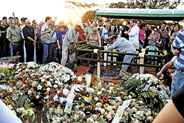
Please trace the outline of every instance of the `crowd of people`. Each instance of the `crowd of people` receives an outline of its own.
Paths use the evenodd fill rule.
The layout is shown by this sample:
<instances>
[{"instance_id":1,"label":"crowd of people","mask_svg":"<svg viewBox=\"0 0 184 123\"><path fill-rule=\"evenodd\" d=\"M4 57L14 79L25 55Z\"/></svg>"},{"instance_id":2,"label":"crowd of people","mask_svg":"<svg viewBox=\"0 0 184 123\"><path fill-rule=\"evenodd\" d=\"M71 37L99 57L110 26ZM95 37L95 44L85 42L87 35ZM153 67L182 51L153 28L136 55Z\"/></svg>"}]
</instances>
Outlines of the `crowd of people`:
<instances>
[{"instance_id":1,"label":"crowd of people","mask_svg":"<svg viewBox=\"0 0 184 123\"><path fill-rule=\"evenodd\" d=\"M3 17L0 21L0 57L19 55L21 56L20 62L24 62L33 61L40 63L47 63L51 61L55 61L61 63L65 65L70 57L67 52L68 47L70 48L69 55L73 48L76 43L86 42L89 44L94 45L100 47L107 45L113 44L113 39L117 40L122 38L122 37L132 43L135 49L139 49L146 48L146 49L158 51L158 50L167 51L167 53L171 53L170 46L171 46L171 42L175 37L180 28L179 24L167 25L164 23L159 26L153 26L139 22L135 20L130 20L127 25L113 25L109 22L101 23L85 23L81 25L78 25L73 28L70 27L63 22L57 24L53 21L51 17L46 17L45 22L37 23L34 19L32 22L27 18L21 18L20 20L16 17ZM123 45L121 49L117 48L120 52L128 51L126 52L133 52L130 50ZM154 54L152 51L148 54ZM116 46L112 46L115 48L116 50ZM117 41L116 45L118 45Z\"/></svg>"},{"instance_id":2,"label":"crowd of people","mask_svg":"<svg viewBox=\"0 0 184 123\"><path fill-rule=\"evenodd\" d=\"M76 45L81 43L85 43L99 47L107 46L106 50L110 50L115 49L119 52L135 53L139 51L143 48L149 50L160 51L164 54L169 56L168 62L158 74L158 76L161 76L164 70L171 66L175 66L175 71L172 77L171 93L174 100L166 106L166 107L157 118L154 123L164 122L168 122L168 118L164 118L166 113L168 117L168 111L172 111L176 114L171 116L172 117L177 116L169 122L179 122L175 120L183 121L181 113L183 116L183 108L181 108L183 101L181 96L183 96L183 92L177 93L184 85L183 75L184 67L184 32L181 28L179 24L170 24L163 23L160 25L156 25L152 26L148 24L143 23L136 20L131 20L125 25L113 25L109 22L102 23L96 22L90 24L86 23L82 25L69 26L62 22L58 24L55 24L51 17L46 17L45 22L41 22L38 24L34 19L32 22L27 18L21 18L20 20L16 17L3 17L0 21L0 57L12 56L19 55L21 56L20 61L23 62L35 61L35 62L44 64L53 61L61 63L63 65L74 62L75 58L75 49ZM129 55L125 55L122 61L130 63L132 61L133 57ZM127 70L129 66L127 65L122 65L122 69ZM181 114L178 113L173 106L173 102L174 103ZM147 53L153 55L157 52L149 52Z\"/></svg>"}]
</instances>

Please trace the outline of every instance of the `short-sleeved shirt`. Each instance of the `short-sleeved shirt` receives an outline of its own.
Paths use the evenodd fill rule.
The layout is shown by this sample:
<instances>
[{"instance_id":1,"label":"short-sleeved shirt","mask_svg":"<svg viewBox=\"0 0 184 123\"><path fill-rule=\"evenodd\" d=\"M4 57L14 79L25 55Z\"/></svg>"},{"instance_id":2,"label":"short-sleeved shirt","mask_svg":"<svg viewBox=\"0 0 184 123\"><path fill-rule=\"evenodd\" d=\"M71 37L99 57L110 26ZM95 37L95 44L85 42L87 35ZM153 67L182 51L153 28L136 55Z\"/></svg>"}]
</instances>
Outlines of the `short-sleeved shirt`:
<instances>
[{"instance_id":1,"label":"short-sleeved shirt","mask_svg":"<svg viewBox=\"0 0 184 123\"><path fill-rule=\"evenodd\" d=\"M178 91L176 95L172 97L173 102L176 107L176 108L183 117L184 119L184 86L179 90L181 91Z\"/></svg>"},{"instance_id":2,"label":"short-sleeved shirt","mask_svg":"<svg viewBox=\"0 0 184 123\"><path fill-rule=\"evenodd\" d=\"M177 69L182 70L184 70L184 29L183 29L180 31L179 32L176 37L172 44L172 48L175 49L176 49L180 50L180 54L176 57L178 58L176 59L174 64L176 69L179 70Z\"/></svg>"},{"instance_id":3,"label":"short-sleeved shirt","mask_svg":"<svg viewBox=\"0 0 184 123\"><path fill-rule=\"evenodd\" d=\"M134 25L131 29L129 33L129 38L130 42L132 42L136 49L139 49L139 30L140 30L138 26L139 25Z\"/></svg>"}]
</instances>

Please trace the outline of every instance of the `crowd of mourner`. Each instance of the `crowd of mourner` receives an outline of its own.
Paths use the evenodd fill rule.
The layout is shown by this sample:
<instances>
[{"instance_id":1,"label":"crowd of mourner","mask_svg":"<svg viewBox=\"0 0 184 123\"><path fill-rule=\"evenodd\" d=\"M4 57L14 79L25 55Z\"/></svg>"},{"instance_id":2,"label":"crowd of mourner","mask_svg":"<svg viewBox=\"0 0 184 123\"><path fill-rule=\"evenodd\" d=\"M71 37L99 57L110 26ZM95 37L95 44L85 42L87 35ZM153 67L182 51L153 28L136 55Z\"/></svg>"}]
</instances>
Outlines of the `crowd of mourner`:
<instances>
[{"instance_id":1,"label":"crowd of mourner","mask_svg":"<svg viewBox=\"0 0 184 123\"><path fill-rule=\"evenodd\" d=\"M154 25L146 24L140 21L134 20L128 20L127 25L113 25L109 22L100 22L102 21L89 22L73 26L70 26L62 22L56 24L51 17L46 17L44 22L37 23L35 20L31 21L27 18L22 18L20 19L16 17L3 17L0 21L0 57L13 56L20 56L20 62L26 62L33 61L38 63L43 64L53 61L66 65L75 61L75 49L76 45L81 44L88 44L96 46L100 48L106 46L108 47L104 50L115 50L119 52L134 53L140 52L143 48L147 49L149 55L158 55L158 51L168 56L167 59L168 63L164 66L158 74L159 77L163 77L162 75L167 69L172 67L174 62L175 69L177 69L174 74L180 74L176 77L172 77L174 81L181 81L180 77L184 68L184 55L182 55L184 51L182 51L184 35L182 30L180 31L181 27L178 23L170 24L163 23L159 25ZM122 62L131 63L133 56L131 55L125 55ZM183 86L179 82L175 85L171 86L173 95L177 87ZM130 65L122 65L122 69L127 70Z\"/></svg>"}]
</instances>

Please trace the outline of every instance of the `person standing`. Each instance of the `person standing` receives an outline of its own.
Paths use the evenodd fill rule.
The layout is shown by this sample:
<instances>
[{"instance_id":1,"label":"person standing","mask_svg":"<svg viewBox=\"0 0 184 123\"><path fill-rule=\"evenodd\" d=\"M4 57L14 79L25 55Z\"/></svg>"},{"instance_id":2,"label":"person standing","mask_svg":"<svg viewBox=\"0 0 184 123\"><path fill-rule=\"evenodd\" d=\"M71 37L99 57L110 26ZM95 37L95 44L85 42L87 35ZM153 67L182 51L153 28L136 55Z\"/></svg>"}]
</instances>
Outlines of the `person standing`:
<instances>
[{"instance_id":1,"label":"person standing","mask_svg":"<svg viewBox=\"0 0 184 123\"><path fill-rule=\"evenodd\" d=\"M184 86L184 29L182 29L182 30L178 32L178 34L172 44L171 48L173 52L173 54L177 56L176 60L174 62L175 70L172 81L171 88L171 95L174 96L179 89L183 86Z\"/></svg>"},{"instance_id":2,"label":"person standing","mask_svg":"<svg viewBox=\"0 0 184 123\"><path fill-rule=\"evenodd\" d=\"M18 55L20 55L20 51L19 47L20 49L21 34L21 29L14 24L16 23L12 20L10 23L10 27L8 27L6 37L10 43L10 52L11 56Z\"/></svg>"},{"instance_id":3,"label":"person standing","mask_svg":"<svg viewBox=\"0 0 184 123\"><path fill-rule=\"evenodd\" d=\"M8 52L9 46L9 42L7 41L6 34L7 29L9 26L7 21L7 17L3 17L2 20L0 27L0 34L1 32L0 37L0 48L1 54L0 52L0 57L4 57L9 55L9 50Z\"/></svg>"},{"instance_id":4,"label":"person standing","mask_svg":"<svg viewBox=\"0 0 184 123\"><path fill-rule=\"evenodd\" d=\"M68 29L66 25L64 23L60 23L56 32L57 44L57 52L58 50L57 54L58 56L57 57L59 62L61 62L62 54L62 49L63 41L65 37L66 33Z\"/></svg>"},{"instance_id":5,"label":"person standing","mask_svg":"<svg viewBox=\"0 0 184 123\"><path fill-rule=\"evenodd\" d=\"M36 46L35 37L34 29L31 25L31 22L27 19L25 22L25 27L22 29L25 40L25 44L27 56L27 60L25 61L29 62L34 60L34 47Z\"/></svg>"},{"instance_id":6,"label":"person standing","mask_svg":"<svg viewBox=\"0 0 184 123\"><path fill-rule=\"evenodd\" d=\"M65 37L63 41L62 48L62 55L61 64L65 66L67 63L68 60L70 62L68 63L73 63L75 59L75 47L78 40L79 34L77 27L76 25L74 28L70 27L66 33Z\"/></svg>"},{"instance_id":7,"label":"person standing","mask_svg":"<svg viewBox=\"0 0 184 123\"><path fill-rule=\"evenodd\" d=\"M51 38L50 38L52 34L53 36L53 31L51 27L53 27L51 25L53 24L52 19L51 17L46 17L45 22L45 23L41 28L41 41L43 45L43 60L42 58L43 61L41 62L46 63L49 61L49 50L51 42Z\"/></svg>"},{"instance_id":8,"label":"person standing","mask_svg":"<svg viewBox=\"0 0 184 123\"><path fill-rule=\"evenodd\" d=\"M25 44L25 40L22 29L25 27L25 22L27 18L23 17L20 19L21 23L19 24L20 30L21 28L21 33L22 39L20 45L20 52L21 56L24 56L19 60L22 61L26 62L27 56ZM15 19L16 21L16 18Z\"/></svg>"},{"instance_id":9,"label":"person standing","mask_svg":"<svg viewBox=\"0 0 184 123\"><path fill-rule=\"evenodd\" d=\"M129 27L130 25L129 39L129 41L133 43L134 47L137 49L139 49L139 34L140 30L136 21L134 20L130 20Z\"/></svg>"},{"instance_id":10,"label":"person standing","mask_svg":"<svg viewBox=\"0 0 184 123\"><path fill-rule=\"evenodd\" d=\"M139 39L140 44L140 48L143 48L145 44L146 35L145 32L145 24L141 24L140 26Z\"/></svg>"},{"instance_id":11,"label":"person standing","mask_svg":"<svg viewBox=\"0 0 184 123\"><path fill-rule=\"evenodd\" d=\"M109 34L108 30L109 32L108 27L107 25L104 25L102 29L101 37L103 41L103 44L106 44L107 42L108 37L109 39Z\"/></svg>"},{"instance_id":12,"label":"person standing","mask_svg":"<svg viewBox=\"0 0 184 123\"><path fill-rule=\"evenodd\" d=\"M164 23L162 23L160 30L161 36L161 40L163 44L163 49L169 50L170 49L169 42L169 32L166 27L166 24Z\"/></svg>"}]
</instances>

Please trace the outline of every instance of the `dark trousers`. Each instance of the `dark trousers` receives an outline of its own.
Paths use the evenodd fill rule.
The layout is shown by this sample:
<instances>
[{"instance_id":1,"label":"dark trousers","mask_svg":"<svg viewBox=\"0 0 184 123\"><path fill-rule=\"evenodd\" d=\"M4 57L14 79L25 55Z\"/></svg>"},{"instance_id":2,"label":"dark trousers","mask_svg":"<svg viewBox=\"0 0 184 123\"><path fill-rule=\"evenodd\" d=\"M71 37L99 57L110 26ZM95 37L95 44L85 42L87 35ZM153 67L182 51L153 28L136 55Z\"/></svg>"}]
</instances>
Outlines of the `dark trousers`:
<instances>
[{"instance_id":1,"label":"dark trousers","mask_svg":"<svg viewBox=\"0 0 184 123\"><path fill-rule=\"evenodd\" d=\"M25 43L26 50L27 56L27 62L34 61L34 46L33 42L29 41L26 40Z\"/></svg>"},{"instance_id":2,"label":"dark trousers","mask_svg":"<svg viewBox=\"0 0 184 123\"><path fill-rule=\"evenodd\" d=\"M9 41L5 38L0 38L0 57L6 57L10 55L9 48Z\"/></svg>"}]
</instances>

